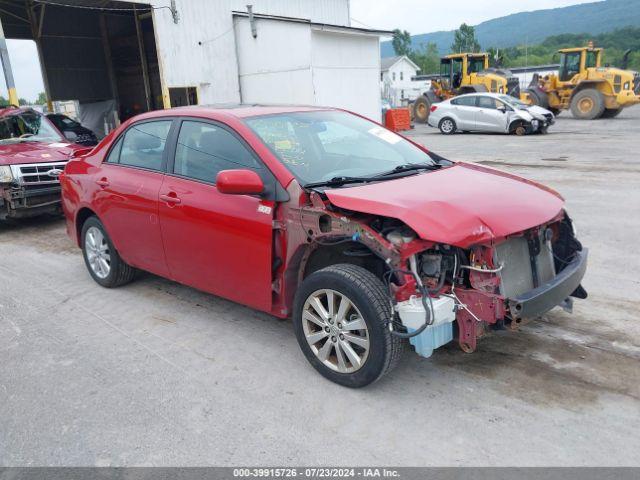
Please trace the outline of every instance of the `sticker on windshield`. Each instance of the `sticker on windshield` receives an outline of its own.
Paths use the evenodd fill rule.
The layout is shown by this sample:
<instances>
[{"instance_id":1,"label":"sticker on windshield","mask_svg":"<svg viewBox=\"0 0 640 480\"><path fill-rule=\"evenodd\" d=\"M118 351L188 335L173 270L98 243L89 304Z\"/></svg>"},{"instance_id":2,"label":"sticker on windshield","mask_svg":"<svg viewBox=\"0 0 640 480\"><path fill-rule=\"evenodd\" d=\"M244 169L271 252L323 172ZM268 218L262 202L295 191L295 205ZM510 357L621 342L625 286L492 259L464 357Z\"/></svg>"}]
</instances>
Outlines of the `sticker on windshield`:
<instances>
[{"instance_id":1,"label":"sticker on windshield","mask_svg":"<svg viewBox=\"0 0 640 480\"><path fill-rule=\"evenodd\" d=\"M48 145L48 147L53 148L55 148L66 147L70 145L69 143L52 143Z\"/></svg>"},{"instance_id":2,"label":"sticker on windshield","mask_svg":"<svg viewBox=\"0 0 640 480\"><path fill-rule=\"evenodd\" d=\"M368 130L368 134L369 133L385 141L390 144L398 143L402 138L392 132L381 127L375 127Z\"/></svg>"}]
</instances>

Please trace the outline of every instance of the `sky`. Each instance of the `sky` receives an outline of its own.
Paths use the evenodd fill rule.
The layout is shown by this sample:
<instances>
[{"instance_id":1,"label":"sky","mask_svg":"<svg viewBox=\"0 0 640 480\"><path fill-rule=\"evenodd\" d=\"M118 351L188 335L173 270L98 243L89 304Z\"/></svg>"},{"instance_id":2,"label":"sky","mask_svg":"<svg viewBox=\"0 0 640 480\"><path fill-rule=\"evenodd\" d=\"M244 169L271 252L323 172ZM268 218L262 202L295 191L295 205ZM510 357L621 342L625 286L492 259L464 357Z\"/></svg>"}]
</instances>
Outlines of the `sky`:
<instances>
[{"instance_id":1,"label":"sky","mask_svg":"<svg viewBox=\"0 0 640 480\"><path fill-rule=\"evenodd\" d=\"M493 0L489 1L477 0L458 0L453 3L441 0L351 0L350 7L352 26L369 27L392 30L396 28L407 30L412 34L428 33L440 30L451 30L457 28L464 22L474 25L490 19L514 13L586 3L585 0ZM44 90L37 53L34 42L22 40L7 40L9 54L19 96L31 101L37 98L38 94ZM0 81L0 95L7 97L6 85L3 77Z\"/></svg>"}]
</instances>

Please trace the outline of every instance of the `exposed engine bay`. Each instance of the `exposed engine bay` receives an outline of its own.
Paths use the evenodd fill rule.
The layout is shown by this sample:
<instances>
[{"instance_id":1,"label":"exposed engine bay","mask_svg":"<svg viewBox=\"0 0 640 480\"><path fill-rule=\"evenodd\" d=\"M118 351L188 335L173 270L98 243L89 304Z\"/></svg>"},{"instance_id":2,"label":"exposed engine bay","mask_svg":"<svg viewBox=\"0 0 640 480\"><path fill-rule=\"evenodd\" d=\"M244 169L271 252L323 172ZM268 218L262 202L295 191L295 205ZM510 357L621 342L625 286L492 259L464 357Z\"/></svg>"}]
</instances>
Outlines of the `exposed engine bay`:
<instances>
[{"instance_id":1,"label":"exposed engine bay","mask_svg":"<svg viewBox=\"0 0 640 480\"><path fill-rule=\"evenodd\" d=\"M298 282L309 274L329 264L343 261L359 264L383 279L389 290L389 303L392 314L388 327L392 334L408 339L420 355L429 357L435 349L455 339L465 352L474 352L478 338L491 329L517 328L523 321L538 317L557 305L570 310L572 303L571 297L586 298L586 291L579 285L586 268L587 252L576 238L571 220L564 210L546 224L487 242L462 247L425 240L400 220L344 210L333 206L319 192L311 192L309 206L288 209L287 221L296 227L288 231L304 231L305 239L288 238L289 242L302 242L306 248L300 262L285 262L299 266Z\"/></svg>"}]
</instances>

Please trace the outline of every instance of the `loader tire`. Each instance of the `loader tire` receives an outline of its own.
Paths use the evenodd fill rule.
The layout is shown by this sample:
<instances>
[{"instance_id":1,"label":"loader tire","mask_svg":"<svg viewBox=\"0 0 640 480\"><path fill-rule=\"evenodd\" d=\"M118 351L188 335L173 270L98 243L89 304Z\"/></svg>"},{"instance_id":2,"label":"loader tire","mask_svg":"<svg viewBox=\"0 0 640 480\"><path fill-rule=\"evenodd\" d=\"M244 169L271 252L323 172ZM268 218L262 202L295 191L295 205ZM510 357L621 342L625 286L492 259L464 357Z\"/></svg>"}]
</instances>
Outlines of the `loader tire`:
<instances>
[{"instance_id":1,"label":"loader tire","mask_svg":"<svg viewBox=\"0 0 640 480\"><path fill-rule=\"evenodd\" d=\"M613 118L620 114L622 110L622 108L617 108L619 109L605 109L605 110L602 115L601 118Z\"/></svg>"},{"instance_id":2,"label":"loader tire","mask_svg":"<svg viewBox=\"0 0 640 480\"><path fill-rule=\"evenodd\" d=\"M571 110L574 117L578 119L593 120L601 117L605 111L604 99L602 95L598 90L589 88L579 91L573 97L571 101Z\"/></svg>"},{"instance_id":3,"label":"loader tire","mask_svg":"<svg viewBox=\"0 0 640 480\"><path fill-rule=\"evenodd\" d=\"M528 93L534 105L547 109L549 109L549 103L547 95L542 91L535 89L531 88L526 90L526 93Z\"/></svg>"},{"instance_id":4,"label":"loader tire","mask_svg":"<svg viewBox=\"0 0 640 480\"><path fill-rule=\"evenodd\" d=\"M415 101L413 107L414 118L416 122L421 123L427 123L428 118L430 113L431 103L427 97L421 94Z\"/></svg>"}]
</instances>

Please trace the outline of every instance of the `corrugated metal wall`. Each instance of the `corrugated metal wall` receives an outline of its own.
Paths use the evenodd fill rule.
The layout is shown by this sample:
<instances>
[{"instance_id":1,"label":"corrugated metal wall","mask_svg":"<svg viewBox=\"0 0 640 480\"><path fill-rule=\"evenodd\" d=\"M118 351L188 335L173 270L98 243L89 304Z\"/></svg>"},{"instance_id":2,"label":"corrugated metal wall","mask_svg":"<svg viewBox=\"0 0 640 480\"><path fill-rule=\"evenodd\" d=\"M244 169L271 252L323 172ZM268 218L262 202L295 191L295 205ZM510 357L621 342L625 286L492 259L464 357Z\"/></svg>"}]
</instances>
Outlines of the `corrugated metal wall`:
<instances>
[{"instance_id":1,"label":"corrugated metal wall","mask_svg":"<svg viewBox=\"0 0 640 480\"><path fill-rule=\"evenodd\" d=\"M240 101L238 74L236 55L236 46L233 31L232 11L246 11L247 0L177 0L177 7L180 17L178 24L174 24L171 12L166 9L154 10L154 21L160 66L165 88L191 86L198 87L199 103L223 103ZM349 0L252 0L254 12L266 14L306 18L318 22L343 25L349 25ZM149 3L155 6L166 6L168 2L164 0L154 0Z\"/></svg>"}]
</instances>

